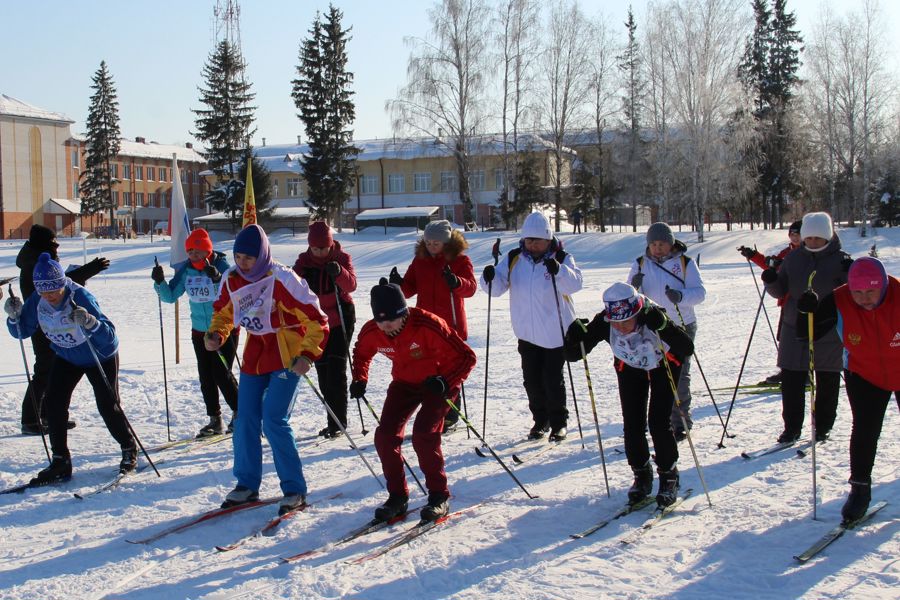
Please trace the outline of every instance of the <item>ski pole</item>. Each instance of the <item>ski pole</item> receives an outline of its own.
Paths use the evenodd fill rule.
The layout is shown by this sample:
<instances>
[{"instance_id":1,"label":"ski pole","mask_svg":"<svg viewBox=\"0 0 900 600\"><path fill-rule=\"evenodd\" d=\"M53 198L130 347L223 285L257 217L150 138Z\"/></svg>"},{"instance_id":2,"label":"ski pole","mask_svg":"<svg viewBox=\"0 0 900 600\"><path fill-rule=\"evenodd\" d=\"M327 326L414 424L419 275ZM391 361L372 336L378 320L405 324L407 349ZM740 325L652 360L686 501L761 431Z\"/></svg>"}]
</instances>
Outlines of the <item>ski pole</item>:
<instances>
[{"instance_id":1,"label":"ski pole","mask_svg":"<svg viewBox=\"0 0 900 600\"><path fill-rule=\"evenodd\" d=\"M714 396L704 372L695 348L693 356L694 361L695 361L713 405L724 431L726 436L730 438L734 438L735 434L729 434ZM676 309L676 311L683 327L687 327L680 309L679 303L673 303Z\"/></svg>"},{"instance_id":2,"label":"ski pole","mask_svg":"<svg viewBox=\"0 0 900 600\"><path fill-rule=\"evenodd\" d=\"M810 400L810 415L811 425L810 432L812 479L813 520L817 520L817 473L816 450L816 414L815 409L816 391L816 387L814 355L814 313L810 311L807 315L807 323L809 362L809 377L811 393ZM808 279L807 291L812 291L813 279L817 271L813 270Z\"/></svg>"},{"instance_id":3,"label":"ski pole","mask_svg":"<svg viewBox=\"0 0 900 600\"><path fill-rule=\"evenodd\" d=\"M385 485L375 472L344 426L336 416L331 408L327 403L321 393L306 373L303 376L308 384L315 393L324 406L331 417L338 425L342 432L349 441L352 447L360 457L370 472L384 490Z\"/></svg>"},{"instance_id":4,"label":"ski pole","mask_svg":"<svg viewBox=\"0 0 900 600\"><path fill-rule=\"evenodd\" d=\"M675 404L678 410L690 449L695 463L699 478L708 502L709 506L712 507L709 491L704 479L701 467L693 442L690 430L687 425L685 417L680 408L680 402L675 381L664 346L658 332L654 332L656 337L669 382L673 393Z\"/></svg>"},{"instance_id":5,"label":"ski pole","mask_svg":"<svg viewBox=\"0 0 900 600\"><path fill-rule=\"evenodd\" d=\"M593 389L589 366L583 341L581 341L580 347L591 404L596 431L605 484L608 497L611 497L605 460L605 453L603 447L594 392ZM576 319L576 323L586 331L584 324L579 320Z\"/></svg>"},{"instance_id":6,"label":"ski pole","mask_svg":"<svg viewBox=\"0 0 900 600\"><path fill-rule=\"evenodd\" d=\"M127 427L133 438L140 448L148 462L158 476L161 477L160 473L142 443L127 417L121 404L117 390L113 388L108 378L97 353L84 327L77 325L85 338L85 343L90 351L95 363L95 365L111 396L121 413ZM70 296L69 300L73 310L78 307L74 300L74 294ZM118 358L114 356L115 360Z\"/></svg>"},{"instance_id":7,"label":"ski pole","mask_svg":"<svg viewBox=\"0 0 900 600\"><path fill-rule=\"evenodd\" d=\"M775 346L776 352L778 351L778 344L777 337L773 329L770 318L769 317L765 306L763 303L762 308ZM751 275L758 293L761 299L764 298L764 291L760 290L759 284L755 275L752 262L747 258L748 265L751 271Z\"/></svg>"},{"instance_id":8,"label":"ski pole","mask_svg":"<svg viewBox=\"0 0 900 600\"><path fill-rule=\"evenodd\" d=\"M575 409L579 435L581 440L582 448L586 448L583 435L579 411L575 392L574 383L571 366L569 362L564 360L568 369L568 373L573 400L573 404ZM562 339L564 345L565 333L561 312L561 308L555 274L551 274L551 278L557 310L559 325Z\"/></svg>"},{"instance_id":9,"label":"ski pole","mask_svg":"<svg viewBox=\"0 0 900 600\"><path fill-rule=\"evenodd\" d=\"M454 331L457 331L458 324L454 300L454 295L451 288L449 296L452 320L452 324ZM460 382L460 391L462 402L463 413L468 417L467 407L465 393L464 382ZM445 265L445 272L451 272L449 265ZM471 434L467 428L467 439L471 439Z\"/></svg>"},{"instance_id":10,"label":"ski pole","mask_svg":"<svg viewBox=\"0 0 900 600\"><path fill-rule=\"evenodd\" d=\"M487 326L486 331L485 356L485 377L484 388L483 411L483 420L482 437L486 437L486 429L487 407L488 393L489 361L490 335L492 288L493 278L488 284ZM499 248L500 239L498 236L492 248L492 254L495 268L498 263L501 252Z\"/></svg>"},{"instance_id":11,"label":"ski pole","mask_svg":"<svg viewBox=\"0 0 900 600\"><path fill-rule=\"evenodd\" d=\"M485 440L477 431L468 419L464 416L450 399L446 398L445 400L456 413L458 414L465 424L482 444L491 454L495 459L530 499L535 499L539 496L534 496L526 489L522 483L502 460Z\"/></svg>"},{"instance_id":12,"label":"ski pole","mask_svg":"<svg viewBox=\"0 0 900 600\"><path fill-rule=\"evenodd\" d=\"M332 280L335 291L337 309L342 331L342 337L344 341L348 366L352 369L350 342L341 304L340 299L340 289L335 279ZM356 400L361 426L361 433L363 437L369 432L366 428L360 403L358 397Z\"/></svg>"},{"instance_id":13,"label":"ski pole","mask_svg":"<svg viewBox=\"0 0 900 600\"><path fill-rule=\"evenodd\" d=\"M746 349L742 360L741 365L727 414L723 428L723 432L717 447L721 449L725 447L724 442L727 430L727 425L730 421L730 418L736 399L739 390L740 384L757 324L759 320L759 316L764 302L764 296L761 296L748 340Z\"/></svg>"},{"instance_id":14,"label":"ski pole","mask_svg":"<svg viewBox=\"0 0 900 600\"><path fill-rule=\"evenodd\" d=\"M37 400L28 363L24 346L24 341L21 335L21 328L18 318L15 322L17 337L19 340L23 363L27 379L29 395L31 399L33 409L36 416L42 441L48 461L52 463L52 460L46 438L42 421L40 417L40 406ZM10 298L16 298L11 283L7 286ZM11 278L6 281L10 281L15 278Z\"/></svg>"},{"instance_id":15,"label":"ski pole","mask_svg":"<svg viewBox=\"0 0 900 600\"><path fill-rule=\"evenodd\" d=\"M166 361L163 324L163 318L161 297L157 293L158 304L162 357L162 361L164 381L164 393L166 414L167 440L172 441L170 426L170 416L168 392L167 379ZM157 257L154 255L154 261L156 267L160 266Z\"/></svg>"},{"instance_id":16,"label":"ski pole","mask_svg":"<svg viewBox=\"0 0 900 600\"><path fill-rule=\"evenodd\" d=\"M401 458L406 468L417 484L423 494L428 495L428 493L419 479L405 458L401 453ZM375 410L373 408L365 396L362 396L362 399L376 421L376 425L380 425L380 421Z\"/></svg>"}]
</instances>

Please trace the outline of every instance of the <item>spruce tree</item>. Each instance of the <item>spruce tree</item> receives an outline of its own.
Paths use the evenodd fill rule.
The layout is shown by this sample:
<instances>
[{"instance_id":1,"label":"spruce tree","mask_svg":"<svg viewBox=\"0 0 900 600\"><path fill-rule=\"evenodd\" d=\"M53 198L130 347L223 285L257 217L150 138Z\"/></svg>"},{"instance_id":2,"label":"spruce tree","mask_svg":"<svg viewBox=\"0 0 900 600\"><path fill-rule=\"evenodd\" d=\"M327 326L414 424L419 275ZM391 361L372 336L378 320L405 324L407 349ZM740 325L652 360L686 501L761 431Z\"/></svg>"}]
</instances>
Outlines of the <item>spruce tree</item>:
<instances>
[{"instance_id":1,"label":"spruce tree","mask_svg":"<svg viewBox=\"0 0 900 600\"><path fill-rule=\"evenodd\" d=\"M646 84L642 76L641 53L636 34L637 28L631 8L629 6L628 19L625 24L628 32L627 42L622 54L618 56L618 66L623 78L624 95L622 97L622 108L628 140L628 148L627 165L629 194L633 209L632 214L632 228L636 232L638 194L637 176L642 158L640 133L643 104L646 92Z\"/></svg>"},{"instance_id":2,"label":"spruce tree","mask_svg":"<svg viewBox=\"0 0 900 600\"><path fill-rule=\"evenodd\" d=\"M541 167L537 155L530 143L525 151L519 154L516 167L515 196L515 201L512 206L511 217L516 218L529 213L533 207L544 202L544 197L539 174Z\"/></svg>"},{"instance_id":3,"label":"spruce tree","mask_svg":"<svg viewBox=\"0 0 900 600\"><path fill-rule=\"evenodd\" d=\"M91 215L109 209L111 234L117 234L115 214L116 207L112 195L112 186L119 181L111 176L111 161L120 151L120 135L117 94L112 76L107 69L106 61L101 61L100 67L94 74L91 88L95 91L91 98L87 122L85 168L80 177L81 215Z\"/></svg>"},{"instance_id":4,"label":"spruce tree","mask_svg":"<svg viewBox=\"0 0 900 600\"><path fill-rule=\"evenodd\" d=\"M309 37L301 43L297 76L293 81L293 98L306 132L309 150L302 159L303 174L308 186L308 203L315 217L330 220L339 219L343 206L349 199L356 172L355 158L359 150L352 144L353 131L350 127L355 119L355 108L350 87L353 81L353 74L347 71L347 46L350 30L341 27L342 12L331 5L324 21L318 13L309 32Z\"/></svg>"},{"instance_id":5,"label":"spruce tree","mask_svg":"<svg viewBox=\"0 0 900 600\"><path fill-rule=\"evenodd\" d=\"M199 87L200 101L206 108L192 110L197 117L195 123L197 130L193 135L204 143L205 150L204 155L211 170L215 173L220 184L235 179L235 169L249 143L249 139L255 131L253 127L255 106L250 104L256 95L250 92L251 84L244 79L245 63L239 51L227 40L221 40L210 55L202 73L205 87Z\"/></svg>"}]
</instances>

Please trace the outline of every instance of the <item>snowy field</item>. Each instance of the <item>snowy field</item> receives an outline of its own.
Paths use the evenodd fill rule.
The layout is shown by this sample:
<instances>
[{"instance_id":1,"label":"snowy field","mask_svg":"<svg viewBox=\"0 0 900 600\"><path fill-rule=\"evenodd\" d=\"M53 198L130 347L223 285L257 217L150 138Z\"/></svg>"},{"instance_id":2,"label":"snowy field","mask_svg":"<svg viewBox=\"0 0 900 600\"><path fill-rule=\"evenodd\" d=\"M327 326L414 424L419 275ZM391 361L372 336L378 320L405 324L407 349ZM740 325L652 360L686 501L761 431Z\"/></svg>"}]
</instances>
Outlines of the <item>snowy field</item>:
<instances>
[{"instance_id":1,"label":"snowy field","mask_svg":"<svg viewBox=\"0 0 900 600\"><path fill-rule=\"evenodd\" d=\"M536 462L514 467L505 448L528 432L530 420L505 296L492 302L487 437L537 500L529 500L494 460L477 457L464 430L443 438L454 509L485 502L403 548L363 564L348 564L395 533L385 531L295 564L281 564L280 557L318 547L368 520L386 495L345 441L300 445L313 506L275 531L226 554L213 548L236 540L264 524L276 512L272 506L247 511L143 545L128 544L216 506L233 486L229 442L181 453L172 450L157 454L162 479L146 469L114 491L78 501L72 493L92 489L113 476L120 454L98 415L86 379L76 389L70 415L79 424L69 435L75 473L69 484L0 497L0 599L353 598L489 598L755 598L900 598L900 480L900 416L894 401L889 405L873 475L873 497L891 502L866 528L850 532L805 566L791 558L837 523L847 491L850 412L843 389L833 436L818 452L818 520L812 520L812 462L790 450L748 462L739 453L770 445L782 429L778 394L738 394L723 449L717 447L723 430L695 364L693 439L713 504L709 508L687 442L680 443L682 486L695 491L677 512L631 544L623 544L648 513L622 518L582 541L568 537L621 508L632 477L622 450L620 413L609 347L601 344L589 358L611 491L607 499L583 365L571 365L584 436L583 449L571 404L570 440ZM149 275L155 255L168 264L168 242L88 240L87 257L108 256L112 267L88 284L117 328L121 342L120 388L125 411L147 447L167 440L158 306ZM745 231L713 231L701 245L691 232L676 234L699 260L709 294L698 310L697 355L712 389L735 385L759 299L746 261L734 250L743 243L771 253L787 243L786 231ZM26 385L18 343L5 333L0 338L0 488L26 482L46 463L40 438L19 436L20 399ZM579 317L600 312L602 289L627 275L629 262L644 249L644 234L563 234L561 238L584 272L585 288L575 297ZM173 306L163 305L172 437L192 436L206 422L189 337L188 309L181 301L181 364L174 364ZM352 256L359 276L357 332L369 315L368 289L395 264L402 272L413 256L415 232L337 235ZM469 416L482 428L488 296L479 291L467 304L471 345L480 359L466 386ZM900 275L900 229L884 229L862 240L853 229L841 229L844 246L855 258L866 254L875 241L890 274ZM775 371L774 346L766 320L760 316L742 382L755 383ZM291 418L298 438L313 436L325 423L323 408L303 383ZM272 235L275 257L290 265L306 246L304 236ZM365 416L369 434L362 437L356 408L351 409L350 431L380 475L379 462L372 446L373 419ZM378 358L367 395L378 410L389 379L387 361ZM477 274L488 263L493 234L468 234ZM13 263L21 243L0 242L0 277L19 274ZM62 264L82 263L82 241L62 239ZM266 452L262 496L279 493L270 455ZM724 390L714 392L720 410L726 412L733 394ZM518 243L515 233L501 235L504 253ZM231 239L219 239L215 246L231 255ZM765 304L773 321L779 312L770 297ZM411 507L423 500L411 482Z\"/></svg>"}]
</instances>

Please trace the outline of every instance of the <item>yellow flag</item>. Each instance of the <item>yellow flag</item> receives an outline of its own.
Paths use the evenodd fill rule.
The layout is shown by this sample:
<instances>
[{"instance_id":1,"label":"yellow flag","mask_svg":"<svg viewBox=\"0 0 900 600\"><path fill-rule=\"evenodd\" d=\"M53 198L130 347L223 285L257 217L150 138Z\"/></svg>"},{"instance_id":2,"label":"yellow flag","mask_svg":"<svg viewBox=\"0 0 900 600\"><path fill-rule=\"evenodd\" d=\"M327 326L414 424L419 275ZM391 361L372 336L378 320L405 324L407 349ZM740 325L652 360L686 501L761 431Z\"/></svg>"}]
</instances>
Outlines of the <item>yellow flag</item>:
<instances>
[{"instance_id":1,"label":"yellow flag","mask_svg":"<svg viewBox=\"0 0 900 600\"><path fill-rule=\"evenodd\" d=\"M248 157L245 187L245 197L243 209L243 218L242 227L252 224L256 224L257 220L255 200L252 177L252 168L251 170L252 161L251 157Z\"/></svg>"}]
</instances>

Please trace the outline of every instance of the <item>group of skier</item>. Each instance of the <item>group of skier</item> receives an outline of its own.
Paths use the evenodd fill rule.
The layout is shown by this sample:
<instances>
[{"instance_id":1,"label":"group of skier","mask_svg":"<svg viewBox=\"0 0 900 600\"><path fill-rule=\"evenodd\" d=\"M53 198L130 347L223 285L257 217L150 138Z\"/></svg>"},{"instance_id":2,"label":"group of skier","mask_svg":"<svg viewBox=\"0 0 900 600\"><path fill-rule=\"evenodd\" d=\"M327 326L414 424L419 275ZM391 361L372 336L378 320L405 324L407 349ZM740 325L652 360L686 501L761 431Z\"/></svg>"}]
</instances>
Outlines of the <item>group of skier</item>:
<instances>
[{"instance_id":1,"label":"group of skier","mask_svg":"<svg viewBox=\"0 0 900 600\"><path fill-rule=\"evenodd\" d=\"M362 326L350 354L356 315L352 295L357 285L353 262L324 222L310 224L307 248L291 268L274 261L266 234L257 224L244 228L233 241L233 267L201 228L192 232L185 244L188 260L168 282L158 264L150 273L160 300L170 303L187 294L201 391L209 420L197 436L233 433L235 488L225 496L224 507L257 500L262 477L261 433L268 439L282 490L281 514L305 505L307 486L289 418L298 383L315 365L327 415L320 437L335 438L347 427L348 396L365 402L372 358L381 353L394 365L374 439L390 496L376 511L376 520L390 520L406 512L409 498L401 447L407 422L418 408L411 438L429 495L420 517L433 521L448 514L450 496L440 438L456 426L465 400L463 383L477 361L467 342L465 301L480 288L495 298L509 292L510 311L532 423L526 437L561 442L567 438L568 404L563 371L566 361L583 360L602 340L610 344L618 383L626 457L635 477L627 496L634 505L649 498L654 484L647 430L651 435L659 484L656 502L663 507L675 502L679 487L678 442L691 434L690 368L697 328L695 308L707 295L698 266L666 223L655 223L647 230L645 251L633 261L627 280L610 285L603 293L604 310L590 320L577 318L572 296L583 288L583 274L542 213L531 213L523 223L518 246L476 278L464 236L445 220L428 223L403 276L396 267L369 292L373 318ZM812 212L791 226L791 250L769 259L743 246L740 253L762 267L765 290L781 304L778 362L782 393L784 430L777 440L793 444L802 432L806 383L811 369L816 380L815 440L824 442L835 421L840 372L844 371L853 417L851 444L851 492L842 514L849 520L864 513L871 497L871 472L887 402L900 386L895 365L900 363L900 342L891 336L900 329L899 282L873 257L854 261L842 251L829 214ZM23 431L42 427L40 416L46 413L53 460L31 483L41 485L70 479L73 467L66 441L69 401L77 381L85 374L93 385L100 413L122 450L121 472L136 468L137 445L118 398L116 329L81 282L110 264L101 258L66 276L56 259L52 231L35 225L20 257L23 299L11 296L4 304L9 332L20 340L31 336L38 362L23 405ZM238 383L231 374L241 328L246 336ZM219 403L219 391L233 413L226 427ZM23 259L25 252L40 252L31 268ZM43 342L53 354L37 356Z\"/></svg>"}]
</instances>

